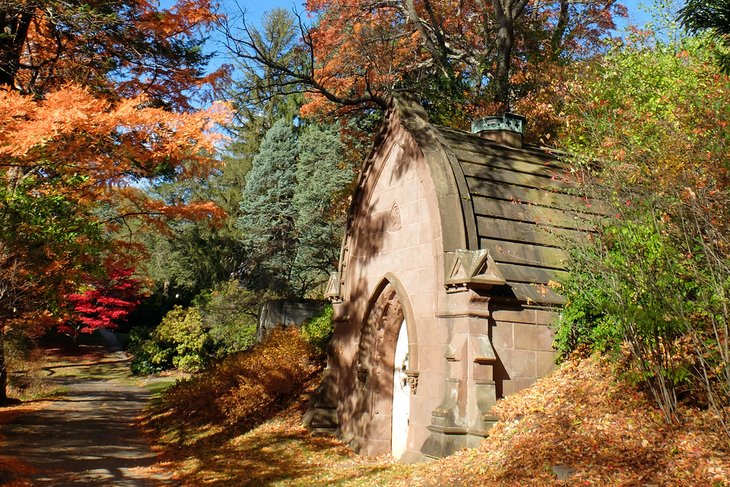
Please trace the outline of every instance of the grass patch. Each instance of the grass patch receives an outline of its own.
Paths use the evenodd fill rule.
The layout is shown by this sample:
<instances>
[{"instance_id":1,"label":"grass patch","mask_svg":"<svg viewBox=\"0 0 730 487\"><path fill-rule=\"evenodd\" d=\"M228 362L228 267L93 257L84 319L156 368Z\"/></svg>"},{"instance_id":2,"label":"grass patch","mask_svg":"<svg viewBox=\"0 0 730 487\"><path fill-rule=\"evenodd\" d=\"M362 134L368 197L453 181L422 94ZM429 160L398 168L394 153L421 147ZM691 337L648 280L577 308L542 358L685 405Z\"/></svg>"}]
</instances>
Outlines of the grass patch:
<instances>
[{"instance_id":1,"label":"grass patch","mask_svg":"<svg viewBox=\"0 0 730 487\"><path fill-rule=\"evenodd\" d=\"M178 380L178 377L170 376L164 377L158 377L148 378L144 379L143 383L143 387L151 394L153 398L158 398L167 390L171 387L175 385Z\"/></svg>"}]
</instances>

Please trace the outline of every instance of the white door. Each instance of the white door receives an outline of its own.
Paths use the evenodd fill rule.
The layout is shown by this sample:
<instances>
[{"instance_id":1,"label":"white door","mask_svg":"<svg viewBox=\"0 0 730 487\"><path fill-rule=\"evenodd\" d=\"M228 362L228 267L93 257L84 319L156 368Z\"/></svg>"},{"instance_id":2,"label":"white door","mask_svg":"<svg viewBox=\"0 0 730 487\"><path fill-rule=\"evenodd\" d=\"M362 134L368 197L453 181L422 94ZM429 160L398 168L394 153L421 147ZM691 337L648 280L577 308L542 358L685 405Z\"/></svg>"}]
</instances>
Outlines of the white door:
<instances>
[{"instance_id":1,"label":"white door","mask_svg":"<svg viewBox=\"0 0 730 487\"><path fill-rule=\"evenodd\" d=\"M396 346L394 363L393 386L392 427L392 455L398 460L406 450L409 427L410 405L410 388L405 371L408 370L408 337L405 319L401 324Z\"/></svg>"}]
</instances>

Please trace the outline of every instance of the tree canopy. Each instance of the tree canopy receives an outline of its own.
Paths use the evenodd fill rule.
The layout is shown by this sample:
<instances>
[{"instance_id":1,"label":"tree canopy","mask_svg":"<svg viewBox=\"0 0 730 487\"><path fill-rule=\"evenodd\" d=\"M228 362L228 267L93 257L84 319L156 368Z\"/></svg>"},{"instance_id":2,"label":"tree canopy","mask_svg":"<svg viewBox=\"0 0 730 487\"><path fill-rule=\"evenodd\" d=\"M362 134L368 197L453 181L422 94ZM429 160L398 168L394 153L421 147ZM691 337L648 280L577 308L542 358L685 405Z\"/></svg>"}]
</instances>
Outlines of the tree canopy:
<instances>
[{"instance_id":1,"label":"tree canopy","mask_svg":"<svg viewBox=\"0 0 730 487\"><path fill-rule=\"evenodd\" d=\"M311 0L306 3L307 12L314 19L310 28L300 22L303 55L297 64L288 64L269 54L268 47L259 34L245 23L239 26L227 24L225 30L234 54L247 65L275 72L280 77L275 81L281 90L296 87L307 93L308 102L303 108L304 115L336 110L345 111L366 107L385 108L388 95L399 90L414 91L421 95L432 114L444 120L463 124L468 117L510 107L511 103L549 83L549 75L539 75L568 60L582 58L603 50L605 40L610 38L615 16L626 16L625 8L613 0L584 2L537 2L498 0L487 2L451 2L447 0L400 0L379 2Z\"/></svg>"},{"instance_id":2,"label":"tree canopy","mask_svg":"<svg viewBox=\"0 0 730 487\"><path fill-rule=\"evenodd\" d=\"M207 173L216 165L212 156L218 136L213 126L228 119L228 109L218 104L206 110L192 110L190 96L201 91L206 59L201 50L202 37L215 16L208 2L182 0L165 10L145 2L61 2L53 0L0 1L0 106L0 206L0 261L3 267L0 301L0 344L9 327L42 328L34 325L63 319L64 300L105 272L107 256L126 268L140 248L132 243L128 235L143 226L156 225L169 218L216 218L220 210L208 201L171 205L153 197L143 189L143 181L163 177L184 178ZM5 363L0 352L0 400L5 394Z\"/></svg>"}]
</instances>

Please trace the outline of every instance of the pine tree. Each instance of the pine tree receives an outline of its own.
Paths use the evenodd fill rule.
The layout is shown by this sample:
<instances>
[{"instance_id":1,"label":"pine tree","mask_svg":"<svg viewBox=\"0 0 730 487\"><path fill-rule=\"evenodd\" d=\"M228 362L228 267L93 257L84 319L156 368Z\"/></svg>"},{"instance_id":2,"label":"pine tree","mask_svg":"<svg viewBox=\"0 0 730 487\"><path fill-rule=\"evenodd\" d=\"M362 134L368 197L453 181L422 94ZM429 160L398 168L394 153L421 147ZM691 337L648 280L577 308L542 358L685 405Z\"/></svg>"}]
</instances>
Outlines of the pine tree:
<instances>
[{"instance_id":1,"label":"pine tree","mask_svg":"<svg viewBox=\"0 0 730 487\"><path fill-rule=\"evenodd\" d=\"M335 204L353 179L353 172L346 164L344 154L344 146L335 127L331 126L310 125L304 129L299 140L300 153L296 174L298 183L293 202L297 210L295 224L298 233L300 246L297 258L297 267L302 278L306 280L310 288L326 281L329 272L337 267L345 217L342 206Z\"/></svg>"},{"instance_id":2,"label":"pine tree","mask_svg":"<svg viewBox=\"0 0 730 487\"><path fill-rule=\"evenodd\" d=\"M243 200L240 206L241 214L236 224L242 232L242 241L250 252L250 261L242 272L243 279L247 286L253 289L269 289L287 296L292 294L289 282L292 276L293 266L297 250L297 243L294 224L297 213L292 203L296 186L296 174L298 146L293 127L284 120L278 120L266 134L257 155L253 160L251 169L247 176Z\"/></svg>"}]
</instances>

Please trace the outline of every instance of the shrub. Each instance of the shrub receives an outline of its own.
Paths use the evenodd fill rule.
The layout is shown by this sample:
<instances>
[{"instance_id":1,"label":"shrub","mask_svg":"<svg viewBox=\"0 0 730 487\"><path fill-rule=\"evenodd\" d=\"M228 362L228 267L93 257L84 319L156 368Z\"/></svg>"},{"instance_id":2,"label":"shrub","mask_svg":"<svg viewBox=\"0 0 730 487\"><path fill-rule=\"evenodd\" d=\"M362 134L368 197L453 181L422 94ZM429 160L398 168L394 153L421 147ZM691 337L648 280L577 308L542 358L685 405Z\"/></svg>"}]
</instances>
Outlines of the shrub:
<instances>
[{"instance_id":1,"label":"shrub","mask_svg":"<svg viewBox=\"0 0 730 487\"><path fill-rule=\"evenodd\" d=\"M181 306L176 306L167 313L158 327L151 332L147 340L135 341L131 351L136 355L131 366L134 373L149 373L174 367L186 372L193 372L201 369L205 364L210 346L208 338L203 327L202 319L199 310L193 306L185 310Z\"/></svg>"},{"instance_id":2,"label":"shrub","mask_svg":"<svg viewBox=\"0 0 730 487\"><path fill-rule=\"evenodd\" d=\"M158 363L153 363L152 358L160 356L161 349L159 344L150 339L151 329L145 328L137 327L130 330L129 341L129 351L134 355L130 366L133 374L138 375L146 375L160 372L166 368L163 365Z\"/></svg>"},{"instance_id":3,"label":"shrub","mask_svg":"<svg viewBox=\"0 0 730 487\"><path fill-rule=\"evenodd\" d=\"M304 323L301 328L301 334L304 339L322 352L326 352L326 347L333 333L333 308L331 304L327 304L323 309L321 313Z\"/></svg>"},{"instance_id":4,"label":"shrub","mask_svg":"<svg viewBox=\"0 0 730 487\"><path fill-rule=\"evenodd\" d=\"M247 351L235 354L187 380L178 383L164 394L160 408L171 412L173 417L192 418L202 424L221 421L248 429L265 420L273 413L297 396L302 390L307 381L322 369L317 351L302 338L300 332L296 328L276 329L262 343Z\"/></svg>"},{"instance_id":5,"label":"shrub","mask_svg":"<svg viewBox=\"0 0 730 487\"><path fill-rule=\"evenodd\" d=\"M574 248L571 277L563 286L568 301L557 324L556 343L561 359L582 346L591 351L610 352L618 359L628 358L625 375L635 383L646 385L668 419L673 421L680 399L689 397L696 403L714 406L719 413L730 396L726 342L728 317L725 305L728 294L726 266L710 266L709 251L701 235L679 230L675 223L653 208L670 208L669 202L645 200L645 204L610 221L601 230L595 239Z\"/></svg>"},{"instance_id":6,"label":"shrub","mask_svg":"<svg viewBox=\"0 0 730 487\"><path fill-rule=\"evenodd\" d=\"M205 329L211 341L215 356L220 358L230 354L248 349L255 343L259 311L263 302L270 297L268 293L254 292L242 287L238 280L233 279L216 285L213 289L203 292L195 298L194 303L200 311Z\"/></svg>"},{"instance_id":7,"label":"shrub","mask_svg":"<svg viewBox=\"0 0 730 487\"><path fill-rule=\"evenodd\" d=\"M563 354L584 342L593 350L626 346L630 376L650 389L668 420L672 420L678 401L687 398L697 405L708 405L725 418L725 430L730 438L730 306L730 175L728 162L730 110L730 83L711 65L705 40L679 35L662 38L631 34L627 42L581 66L581 80L568 91L564 107L567 122L563 148L600 164L573 159L571 168L584 194L611 204L607 212L611 216L590 245L579 245L572 280L566 284L567 306L558 331L558 343Z\"/></svg>"},{"instance_id":8,"label":"shrub","mask_svg":"<svg viewBox=\"0 0 730 487\"><path fill-rule=\"evenodd\" d=\"M218 359L233 353L248 349L255 343L259 309L263 301L270 298L269 293L253 292L242 287L237 280L230 280L217 285L212 289L200 293L193 301L193 306L186 309L177 306L167 313L158 327L151 331L135 329L130 337L130 350L135 356L132 363L132 371L136 374L148 374L175 367L181 370L190 372L199 370L212 359Z\"/></svg>"}]
</instances>

